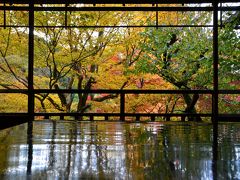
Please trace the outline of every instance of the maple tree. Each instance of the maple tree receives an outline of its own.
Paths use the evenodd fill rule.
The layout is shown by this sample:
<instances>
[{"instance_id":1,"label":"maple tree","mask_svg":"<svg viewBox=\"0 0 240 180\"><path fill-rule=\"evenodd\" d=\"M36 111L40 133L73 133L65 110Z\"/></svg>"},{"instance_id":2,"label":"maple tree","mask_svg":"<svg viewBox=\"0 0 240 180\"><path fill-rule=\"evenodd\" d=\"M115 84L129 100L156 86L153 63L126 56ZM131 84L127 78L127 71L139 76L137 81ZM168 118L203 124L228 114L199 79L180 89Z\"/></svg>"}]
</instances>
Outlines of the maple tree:
<instances>
[{"instance_id":1,"label":"maple tree","mask_svg":"<svg viewBox=\"0 0 240 180\"><path fill-rule=\"evenodd\" d=\"M28 45L26 30L26 28L6 27L4 28L0 28L0 87L4 89L27 89L28 86L27 77L28 72L27 71L28 58L27 54L28 48L27 43ZM23 94L12 93L10 94L1 94L0 102L1 104L0 111L3 112L27 112L27 96ZM25 12L20 13L20 12L11 11L6 13L7 15L5 20L6 24L4 25L12 24L19 24L24 25L26 19ZM4 17L0 16L0 22L3 22L3 18ZM17 13L19 22L17 23L16 18Z\"/></svg>"},{"instance_id":2,"label":"maple tree","mask_svg":"<svg viewBox=\"0 0 240 180\"><path fill-rule=\"evenodd\" d=\"M188 90L193 89L211 89L213 85L212 70L211 66L213 61L212 54L212 40L211 36L212 32L210 28L195 28L189 27L183 28L160 28L162 29L151 28L147 29L141 34L148 39L146 43L142 44L142 48L146 54L137 62L135 71L148 73L157 74L173 85L178 89L184 89ZM238 68L237 61L239 53L239 41L236 32L232 29L226 29L220 32L219 40L220 44L220 67L227 68L229 70L223 72L229 72L236 68ZM191 95L187 94L181 94L186 105L183 112L188 113L197 113L196 104L199 99L199 94L195 94ZM191 120L200 121L201 117L193 117L189 116L188 119ZM206 21L207 23L208 16L205 16L205 20L201 15L199 21ZM199 19L194 15L196 24ZM222 81L226 83L226 79ZM228 41L225 40L227 36ZM186 118L184 116L182 120Z\"/></svg>"},{"instance_id":3,"label":"maple tree","mask_svg":"<svg viewBox=\"0 0 240 180\"><path fill-rule=\"evenodd\" d=\"M34 31L34 88L39 89L154 89L212 89L212 43L211 36L212 32L210 28L196 28L190 27L176 28L125 28L134 25L155 25L157 20L159 24L204 24L209 23L209 13L197 13L139 12L49 12L35 12L35 23L36 27ZM1 54L1 87L8 89L16 88L21 89L27 89L28 85L27 78L27 67L28 35L27 28L1 28L0 46ZM47 93L35 93L36 103L36 111L45 112L59 111L72 112L119 112L119 94L59 93L55 94ZM127 94L126 99L126 112L167 113L178 111L190 113L196 113L203 107L202 103L207 100L200 95L141 95ZM239 40L238 35L233 29L233 25L219 30L220 68L220 87L227 87L230 82L237 81L239 76L236 72L239 67L238 59L239 53ZM26 12L13 12L8 14L7 19L10 24L27 25L28 17ZM105 25L124 25L124 28L106 28ZM71 28L63 27L66 25L76 26ZM230 76L223 76L227 72ZM224 97L223 100L232 100ZM88 26L88 28L76 28ZM234 84L233 88L238 87Z\"/></svg>"}]
</instances>

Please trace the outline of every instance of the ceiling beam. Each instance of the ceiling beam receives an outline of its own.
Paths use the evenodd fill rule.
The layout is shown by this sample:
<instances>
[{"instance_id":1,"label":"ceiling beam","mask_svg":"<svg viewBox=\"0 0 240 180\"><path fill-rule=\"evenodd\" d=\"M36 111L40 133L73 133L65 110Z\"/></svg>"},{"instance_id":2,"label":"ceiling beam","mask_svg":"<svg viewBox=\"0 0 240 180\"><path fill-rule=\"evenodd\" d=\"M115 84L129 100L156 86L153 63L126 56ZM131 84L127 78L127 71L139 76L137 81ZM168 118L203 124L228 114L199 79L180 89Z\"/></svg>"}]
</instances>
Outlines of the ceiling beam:
<instances>
[{"instance_id":1,"label":"ceiling beam","mask_svg":"<svg viewBox=\"0 0 240 180\"><path fill-rule=\"evenodd\" d=\"M213 0L34 0L34 3L35 4L181 4L198 3L196 4L205 3L212 3L215 1ZM1 0L2 3L13 4L29 4L30 1L33 1L33 0ZM239 0L218 0L219 3L235 3L239 2Z\"/></svg>"},{"instance_id":2,"label":"ceiling beam","mask_svg":"<svg viewBox=\"0 0 240 180\"><path fill-rule=\"evenodd\" d=\"M36 6L32 9L34 9L34 11L183 11L181 12L190 11L211 11L214 9L210 6L206 7L197 7L185 6L181 6L155 7L149 7L144 6L140 7L127 7L121 6L117 7L113 6L99 7L88 6L80 7L67 6L69 7L63 6ZM7 11L11 10L20 11L28 11L30 7L26 6L4 6L0 4L0 10L7 10ZM227 7L218 7L219 12L220 11L240 11L240 6L229 6Z\"/></svg>"}]
</instances>

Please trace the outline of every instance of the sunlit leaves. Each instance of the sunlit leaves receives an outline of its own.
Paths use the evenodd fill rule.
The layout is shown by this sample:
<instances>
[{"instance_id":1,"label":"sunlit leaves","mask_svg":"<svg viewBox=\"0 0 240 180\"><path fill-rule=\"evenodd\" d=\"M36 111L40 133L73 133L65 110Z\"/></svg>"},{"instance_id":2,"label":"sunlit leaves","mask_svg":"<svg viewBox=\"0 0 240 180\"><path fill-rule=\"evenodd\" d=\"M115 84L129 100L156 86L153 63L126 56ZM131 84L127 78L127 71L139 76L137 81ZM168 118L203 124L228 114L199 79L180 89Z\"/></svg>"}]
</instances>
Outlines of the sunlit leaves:
<instances>
[{"instance_id":1,"label":"sunlit leaves","mask_svg":"<svg viewBox=\"0 0 240 180\"><path fill-rule=\"evenodd\" d=\"M137 67L144 71L145 71L146 64L152 64L148 66L148 70L155 74L156 73L165 78L165 79L178 86L178 83L185 83L185 86L189 87L202 86L207 85L201 83L201 80L194 84L194 80L200 78L206 71L203 70L206 63L209 65L208 62L211 57L211 38L207 35L210 33L208 29L194 28L187 27L189 28L167 28L155 29L153 28L145 31L142 35L147 37L148 39L147 43L143 44L142 47L146 53L142 61L140 61ZM153 65L156 68L151 68Z\"/></svg>"}]
</instances>

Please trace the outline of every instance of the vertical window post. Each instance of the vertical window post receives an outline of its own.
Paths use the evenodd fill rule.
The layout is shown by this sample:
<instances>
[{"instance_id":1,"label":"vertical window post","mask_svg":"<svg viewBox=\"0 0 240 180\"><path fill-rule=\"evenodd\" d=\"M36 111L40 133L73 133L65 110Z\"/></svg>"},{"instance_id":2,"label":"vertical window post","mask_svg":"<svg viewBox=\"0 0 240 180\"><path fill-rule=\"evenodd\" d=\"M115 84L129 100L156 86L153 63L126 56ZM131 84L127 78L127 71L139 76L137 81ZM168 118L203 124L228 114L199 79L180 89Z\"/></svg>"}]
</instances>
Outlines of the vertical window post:
<instances>
[{"instance_id":1,"label":"vertical window post","mask_svg":"<svg viewBox=\"0 0 240 180\"><path fill-rule=\"evenodd\" d=\"M156 13L156 29L158 29L159 23L158 25L159 17L158 19L159 14L158 11L157 7L158 9L158 4L156 4L156 10L157 8Z\"/></svg>"},{"instance_id":2,"label":"vertical window post","mask_svg":"<svg viewBox=\"0 0 240 180\"><path fill-rule=\"evenodd\" d=\"M4 24L4 29L6 29L6 8L5 10L6 6L5 1L4 3L4 9L3 14L4 12L3 17L4 23L3 26Z\"/></svg>"},{"instance_id":3,"label":"vertical window post","mask_svg":"<svg viewBox=\"0 0 240 180\"><path fill-rule=\"evenodd\" d=\"M213 180L218 179L217 165L218 155L218 92L218 66L219 62L218 51L218 1L216 0L214 1L213 2L213 84L214 84L212 97L213 102L212 106L212 116L213 130L213 134L212 153L212 164Z\"/></svg>"},{"instance_id":4,"label":"vertical window post","mask_svg":"<svg viewBox=\"0 0 240 180\"><path fill-rule=\"evenodd\" d=\"M218 3L219 2L215 1L213 3L213 86L213 105L212 109L213 117L213 122L216 126L217 125L218 117L218 66L219 62L218 51Z\"/></svg>"},{"instance_id":5,"label":"vertical window post","mask_svg":"<svg viewBox=\"0 0 240 180\"><path fill-rule=\"evenodd\" d=\"M34 58L34 2L32 1L30 1L29 6L29 26L28 24L29 29L28 52L28 114L31 122L32 119L33 121L34 115L34 95L33 78Z\"/></svg>"},{"instance_id":6,"label":"vertical window post","mask_svg":"<svg viewBox=\"0 0 240 180\"><path fill-rule=\"evenodd\" d=\"M125 120L125 94L122 90L120 93L120 120L123 121Z\"/></svg>"}]
</instances>

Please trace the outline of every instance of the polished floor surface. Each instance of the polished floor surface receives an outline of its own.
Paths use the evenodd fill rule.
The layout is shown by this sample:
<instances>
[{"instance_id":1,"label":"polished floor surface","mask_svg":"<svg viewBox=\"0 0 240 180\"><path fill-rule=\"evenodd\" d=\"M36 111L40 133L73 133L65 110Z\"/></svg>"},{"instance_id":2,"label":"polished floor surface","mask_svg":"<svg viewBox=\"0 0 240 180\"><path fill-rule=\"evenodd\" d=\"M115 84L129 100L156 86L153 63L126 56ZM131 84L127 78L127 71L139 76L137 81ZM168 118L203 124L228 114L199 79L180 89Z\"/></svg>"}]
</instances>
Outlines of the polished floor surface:
<instances>
[{"instance_id":1,"label":"polished floor surface","mask_svg":"<svg viewBox=\"0 0 240 180\"><path fill-rule=\"evenodd\" d=\"M240 179L240 124L234 123L219 124L218 142L214 142L213 130L211 124L199 123L133 123L111 122L80 122L58 121L36 121L31 124L23 124L15 127L0 131L0 179L90 179L134 179L138 180L145 179L191 179L195 180L200 179Z\"/></svg>"}]
</instances>

